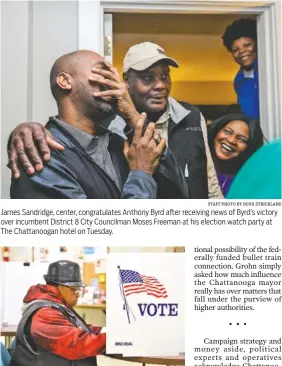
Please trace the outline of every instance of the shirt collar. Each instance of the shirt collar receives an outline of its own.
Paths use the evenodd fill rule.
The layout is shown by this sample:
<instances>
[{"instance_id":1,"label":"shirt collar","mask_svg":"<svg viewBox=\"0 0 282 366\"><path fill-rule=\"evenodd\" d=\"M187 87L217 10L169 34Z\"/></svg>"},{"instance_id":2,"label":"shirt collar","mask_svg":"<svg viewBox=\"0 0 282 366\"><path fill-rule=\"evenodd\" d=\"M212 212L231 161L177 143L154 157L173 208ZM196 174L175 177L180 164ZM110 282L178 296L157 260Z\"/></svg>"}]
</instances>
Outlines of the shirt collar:
<instances>
[{"instance_id":1,"label":"shirt collar","mask_svg":"<svg viewBox=\"0 0 282 366\"><path fill-rule=\"evenodd\" d=\"M166 108L164 112L155 123L157 125L163 124L169 120L171 116L171 106L169 100L168 101L168 102L166 106Z\"/></svg>"},{"instance_id":2,"label":"shirt collar","mask_svg":"<svg viewBox=\"0 0 282 366\"><path fill-rule=\"evenodd\" d=\"M185 108L178 102L173 98L171 97L168 98L168 103L170 107L170 114L172 121L176 124L183 120L191 111L192 110L188 110Z\"/></svg>"},{"instance_id":3,"label":"shirt collar","mask_svg":"<svg viewBox=\"0 0 282 366\"><path fill-rule=\"evenodd\" d=\"M85 132L73 126L58 118L58 116L56 116L52 118L68 131L78 142L86 151L91 147L96 144L100 136L106 134L110 134L110 132L107 128L102 125L99 125L98 132L101 132L97 135L92 135Z\"/></svg>"}]
</instances>

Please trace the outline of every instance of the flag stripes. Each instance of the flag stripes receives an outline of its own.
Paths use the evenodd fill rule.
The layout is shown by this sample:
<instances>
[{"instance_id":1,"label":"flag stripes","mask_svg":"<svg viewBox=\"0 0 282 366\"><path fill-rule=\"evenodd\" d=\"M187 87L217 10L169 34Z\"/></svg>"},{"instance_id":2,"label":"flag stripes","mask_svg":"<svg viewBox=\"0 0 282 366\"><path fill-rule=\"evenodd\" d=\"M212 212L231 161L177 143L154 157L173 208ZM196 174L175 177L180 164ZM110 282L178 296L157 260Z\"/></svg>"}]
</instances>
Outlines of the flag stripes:
<instances>
[{"instance_id":1,"label":"flag stripes","mask_svg":"<svg viewBox=\"0 0 282 366\"><path fill-rule=\"evenodd\" d=\"M128 296L134 293L140 293L144 292L155 297L160 298L164 298L168 297L167 292L164 286L160 283L156 277L150 276L146 276L142 275L135 271L127 270L120 270L121 278L123 284L124 290L125 295Z\"/></svg>"}]
</instances>

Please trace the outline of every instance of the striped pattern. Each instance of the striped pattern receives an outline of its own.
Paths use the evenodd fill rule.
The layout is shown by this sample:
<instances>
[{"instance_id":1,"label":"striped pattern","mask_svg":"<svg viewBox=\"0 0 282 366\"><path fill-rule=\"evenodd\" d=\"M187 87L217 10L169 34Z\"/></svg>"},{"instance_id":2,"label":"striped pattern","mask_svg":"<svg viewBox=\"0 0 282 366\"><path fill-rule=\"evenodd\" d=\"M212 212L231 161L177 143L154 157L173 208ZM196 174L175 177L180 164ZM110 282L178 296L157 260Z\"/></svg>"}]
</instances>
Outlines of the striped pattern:
<instances>
[{"instance_id":1,"label":"striped pattern","mask_svg":"<svg viewBox=\"0 0 282 366\"><path fill-rule=\"evenodd\" d=\"M145 276L135 271L129 270L120 270L121 280L122 281L125 295L128 296L134 293L139 293L144 292L155 297L160 298L164 298L168 297L167 292L164 286L160 283L156 277L149 276Z\"/></svg>"}]
</instances>

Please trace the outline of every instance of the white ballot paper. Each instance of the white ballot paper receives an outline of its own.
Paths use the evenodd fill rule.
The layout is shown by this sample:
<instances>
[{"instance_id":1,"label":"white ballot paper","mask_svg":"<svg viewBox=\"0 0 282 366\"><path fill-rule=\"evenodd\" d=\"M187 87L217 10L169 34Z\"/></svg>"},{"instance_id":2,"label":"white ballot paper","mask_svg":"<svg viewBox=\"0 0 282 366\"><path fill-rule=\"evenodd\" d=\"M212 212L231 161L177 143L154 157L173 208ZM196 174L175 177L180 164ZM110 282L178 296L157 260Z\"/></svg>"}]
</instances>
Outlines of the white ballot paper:
<instances>
[{"instance_id":1,"label":"white ballot paper","mask_svg":"<svg viewBox=\"0 0 282 366\"><path fill-rule=\"evenodd\" d=\"M121 254L113 253L108 256L107 261L107 336L106 353L111 354L121 354L125 356L176 356L185 353L185 253L139 253Z\"/></svg>"}]
</instances>

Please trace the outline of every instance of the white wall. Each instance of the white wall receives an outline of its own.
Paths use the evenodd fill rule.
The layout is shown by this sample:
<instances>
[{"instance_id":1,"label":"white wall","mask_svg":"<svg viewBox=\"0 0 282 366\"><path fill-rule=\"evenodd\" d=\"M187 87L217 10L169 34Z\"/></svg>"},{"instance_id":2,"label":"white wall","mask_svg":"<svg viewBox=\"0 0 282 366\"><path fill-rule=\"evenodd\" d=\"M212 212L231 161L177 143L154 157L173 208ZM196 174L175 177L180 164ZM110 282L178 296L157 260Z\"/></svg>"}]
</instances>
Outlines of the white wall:
<instances>
[{"instance_id":1,"label":"white wall","mask_svg":"<svg viewBox=\"0 0 282 366\"><path fill-rule=\"evenodd\" d=\"M55 60L62 55L78 49L78 26L77 1L47 1L45 2L37 1L33 3L33 70L33 120L44 121L57 110L55 102L51 94L49 86L49 72Z\"/></svg>"},{"instance_id":2,"label":"white wall","mask_svg":"<svg viewBox=\"0 0 282 366\"><path fill-rule=\"evenodd\" d=\"M27 81L28 53L28 2L11 2L1 2L1 75L2 77L1 84L1 161L2 197L8 197L10 176L8 168L4 168L7 161L6 148L8 137L13 127L17 125L18 123L27 119Z\"/></svg>"},{"instance_id":3,"label":"white wall","mask_svg":"<svg viewBox=\"0 0 282 366\"><path fill-rule=\"evenodd\" d=\"M1 67L2 79L1 85L2 89L1 134L1 175L2 181L1 194L2 198L9 198L10 173L6 166L6 144L9 135L13 128L21 122L28 120L46 122L49 116L56 114L56 105L49 88L49 73L53 63L59 56L78 49L78 1L37 1L31 2L23 1L13 2L3 1L1 5L1 17L2 25L1 39L2 63Z\"/></svg>"},{"instance_id":4,"label":"white wall","mask_svg":"<svg viewBox=\"0 0 282 366\"><path fill-rule=\"evenodd\" d=\"M31 247L9 247L9 261L12 262L19 262L23 263L26 262L30 263L34 260L32 259L33 255L33 248Z\"/></svg>"}]
</instances>

